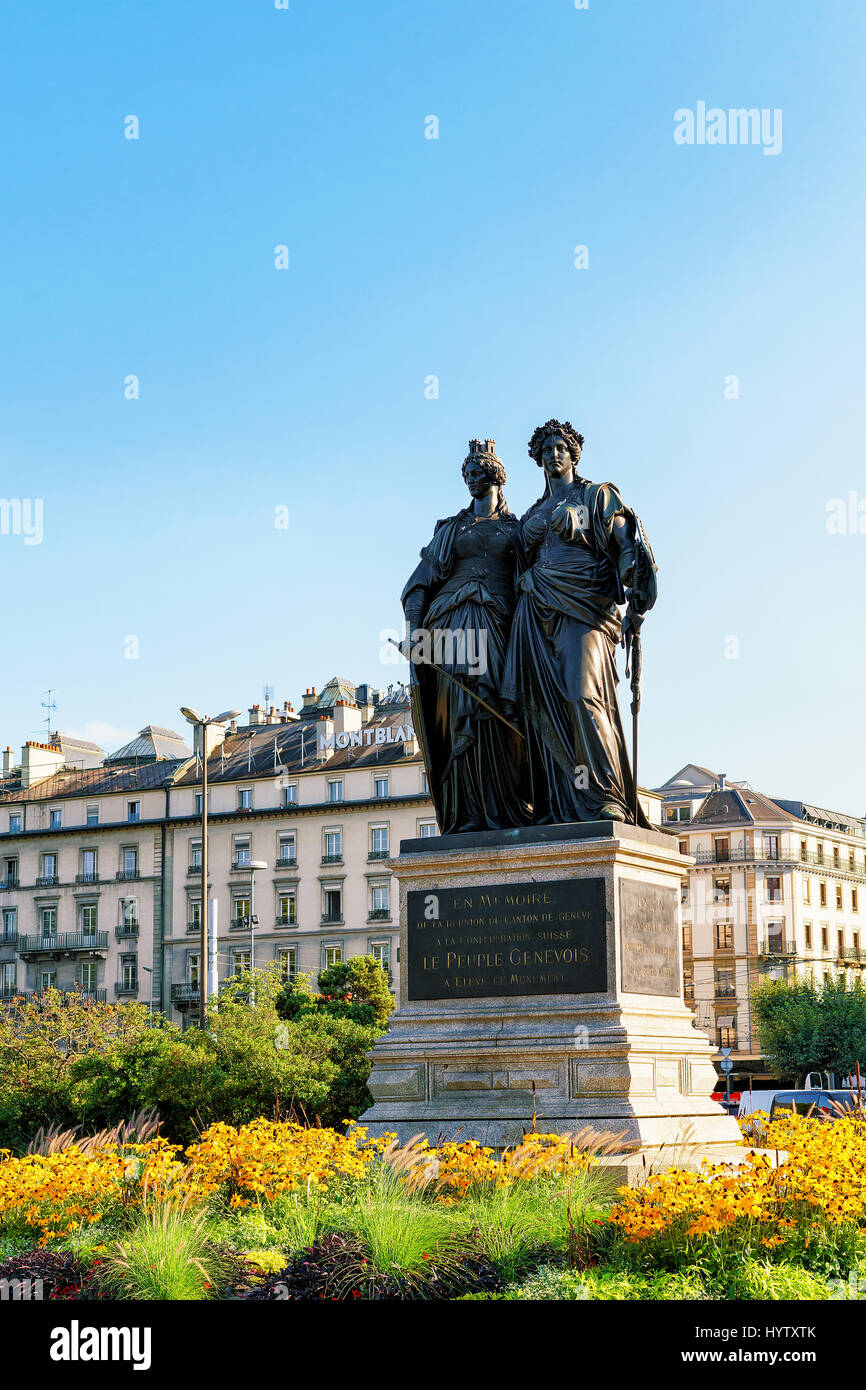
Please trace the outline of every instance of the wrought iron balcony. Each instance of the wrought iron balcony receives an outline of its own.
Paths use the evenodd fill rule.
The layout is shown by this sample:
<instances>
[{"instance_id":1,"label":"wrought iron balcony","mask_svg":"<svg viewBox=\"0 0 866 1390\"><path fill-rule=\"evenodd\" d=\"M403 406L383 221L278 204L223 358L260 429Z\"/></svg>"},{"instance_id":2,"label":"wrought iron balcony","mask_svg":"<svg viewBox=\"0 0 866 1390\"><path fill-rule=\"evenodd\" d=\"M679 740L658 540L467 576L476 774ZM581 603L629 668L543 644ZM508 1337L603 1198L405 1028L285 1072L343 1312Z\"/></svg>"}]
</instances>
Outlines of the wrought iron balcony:
<instances>
[{"instance_id":1,"label":"wrought iron balcony","mask_svg":"<svg viewBox=\"0 0 866 1390\"><path fill-rule=\"evenodd\" d=\"M93 872L79 873L74 877L77 884L90 884L99 882L99 873L96 871Z\"/></svg>"},{"instance_id":2,"label":"wrought iron balcony","mask_svg":"<svg viewBox=\"0 0 866 1390\"><path fill-rule=\"evenodd\" d=\"M116 938L119 940L130 938L137 938L139 931L139 924L136 920L135 922L125 922L116 926L115 931Z\"/></svg>"},{"instance_id":3,"label":"wrought iron balcony","mask_svg":"<svg viewBox=\"0 0 866 1390\"><path fill-rule=\"evenodd\" d=\"M5 985L0 985L0 1000L7 1001L17 997L23 997L24 992L20 990L14 985Z\"/></svg>"},{"instance_id":4,"label":"wrought iron balcony","mask_svg":"<svg viewBox=\"0 0 866 1390\"><path fill-rule=\"evenodd\" d=\"M374 908L369 911L367 921L381 921L390 920L391 916L391 912L390 908Z\"/></svg>"},{"instance_id":5,"label":"wrought iron balcony","mask_svg":"<svg viewBox=\"0 0 866 1390\"><path fill-rule=\"evenodd\" d=\"M251 857L246 859L236 856L232 859L231 868L234 871L243 871L252 872L251 867Z\"/></svg>"},{"instance_id":6,"label":"wrought iron balcony","mask_svg":"<svg viewBox=\"0 0 866 1390\"><path fill-rule=\"evenodd\" d=\"M185 983L173 983L171 986L171 998L173 1003L180 1005L187 1005L191 1003L198 1003L200 996L200 991L199 984Z\"/></svg>"},{"instance_id":7,"label":"wrought iron balcony","mask_svg":"<svg viewBox=\"0 0 866 1390\"><path fill-rule=\"evenodd\" d=\"M390 858L390 850L386 849L382 850L372 850L367 854L368 861L373 861L386 859Z\"/></svg>"},{"instance_id":8,"label":"wrought iron balcony","mask_svg":"<svg viewBox=\"0 0 866 1390\"><path fill-rule=\"evenodd\" d=\"M188 866L187 871L187 875L201 875L202 871L201 863L197 865L193 864Z\"/></svg>"},{"instance_id":9,"label":"wrought iron balcony","mask_svg":"<svg viewBox=\"0 0 866 1390\"><path fill-rule=\"evenodd\" d=\"M200 935L202 928L202 923L199 921L188 921L187 923L186 930L188 934L195 933Z\"/></svg>"},{"instance_id":10,"label":"wrought iron balcony","mask_svg":"<svg viewBox=\"0 0 866 1390\"><path fill-rule=\"evenodd\" d=\"M61 993L65 998L77 998L88 1001L95 1002L107 1002L107 992L106 988L90 988L77 985L71 990L62 990Z\"/></svg>"},{"instance_id":11,"label":"wrought iron balcony","mask_svg":"<svg viewBox=\"0 0 866 1390\"><path fill-rule=\"evenodd\" d=\"M52 936L18 936L17 952L22 955L35 954L62 954L80 951L104 951L108 949L108 931L99 931L91 933L65 933Z\"/></svg>"},{"instance_id":12,"label":"wrought iron balcony","mask_svg":"<svg viewBox=\"0 0 866 1390\"><path fill-rule=\"evenodd\" d=\"M16 946L18 939L17 929L11 929L3 932L0 936L0 946Z\"/></svg>"},{"instance_id":13,"label":"wrought iron balcony","mask_svg":"<svg viewBox=\"0 0 866 1390\"><path fill-rule=\"evenodd\" d=\"M335 925L344 923L344 919L342 914L323 913L321 917L321 925Z\"/></svg>"},{"instance_id":14,"label":"wrought iron balcony","mask_svg":"<svg viewBox=\"0 0 866 1390\"><path fill-rule=\"evenodd\" d=\"M723 985L715 984L714 997L717 999L734 999L736 996L736 987L733 985Z\"/></svg>"},{"instance_id":15,"label":"wrought iron balcony","mask_svg":"<svg viewBox=\"0 0 866 1390\"><path fill-rule=\"evenodd\" d=\"M140 872L137 867L133 869L122 869L116 872L115 877L117 881L128 880L137 880L140 876Z\"/></svg>"},{"instance_id":16,"label":"wrought iron balcony","mask_svg":"<svg viewBox=\"0 0 866 1390\"><path fill-rule=\"evenodd\" d=\"M134 981L117 981L114 985L114 990L115 996L134 996L138 994L138 980Z\"/></svg>"},{"instance_id":17,"label":"wrought iron balcony","mask_svg":"<svg viewBox=\"0 0 866 1390\"><path fill-rule=\"evenodd\" d=\"M17 874L13 875L6 875L0 884L0 891L16 889L21 885Z\"/></svg>"},{"instance_id":18,"label":"wrought iron balcony","mask_svg":"<svg viewBox=\"0 0 866 1390\"><path fill-rule=\"evenodd\" d=\"M279 915L275 918L275 926L279 928L293 928L298 926L297 918L293 919Z\"/></svg>"},{"instance_id":19,"label":"wrought iron balcony","mask_svg":"<svg viewBox=\"0 0 866 1390\"><path fill-rule=\"evenodd\" d=\"M791 941L781 937L770 937L761 942L758 949L759 956L796 956L796 945Z\"/></svg>"},{"instance_id":20,"label":"wrought iron balcony","mask_svg":"<svg viewBox=\"0 0 866 1390\"><path fill-rule=\"evenodd\" d=\"M296 867L297 865L297 857L294 855L279 856L275 862L275 867L279 868Z\"/></svg>"},{"instance_id":21,"label":"wrought iron balcony","mask_svg":"<svg viewBox=\"0 0 866 1390\"><path fill-rule=\"evenodd\" d=\"M341 852L336 854L324 854L321 858L321 865L334 865L343 863L343 857Z\"/></svg>"},{"instance_id":22,"label":"wrought iron balcony","mask_svg":"<svg viewBox=\"0 0 866 1390\"><path fill-rule=\"evenodd\" d=\"M56 886L59 882L59 877L56 875L41 875L36 878L35 882L37 887L47 887Z\"/></svg>"}]
</instances>

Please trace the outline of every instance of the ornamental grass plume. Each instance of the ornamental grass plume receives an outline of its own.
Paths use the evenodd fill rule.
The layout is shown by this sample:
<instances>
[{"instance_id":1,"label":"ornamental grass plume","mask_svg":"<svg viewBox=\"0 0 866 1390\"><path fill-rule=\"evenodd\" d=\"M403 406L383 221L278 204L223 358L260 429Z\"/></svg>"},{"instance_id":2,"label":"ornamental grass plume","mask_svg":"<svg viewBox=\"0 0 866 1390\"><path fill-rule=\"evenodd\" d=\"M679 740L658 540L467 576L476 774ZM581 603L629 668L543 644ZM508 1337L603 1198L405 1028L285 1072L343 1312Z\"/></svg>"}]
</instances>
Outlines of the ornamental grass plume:
<instances>
[{"instance_id":1,"label":"ornamental grass plume","mask_svg":"<svg viewBox=\"0 0 866 1390\"><path fill-rule=\"evenodd\" d=\"M100 1285L118 1299L154 1301L200 1301L219 1296L233 1266L231 1259L218 1251L211 1239L205 1213L188 1211L192 1194L166 1193L156 1197L145 1189L140 1213L131 1234L113 1247L115 1252L106 1258L99 1272Z\"/></svg>"}]
</instances>

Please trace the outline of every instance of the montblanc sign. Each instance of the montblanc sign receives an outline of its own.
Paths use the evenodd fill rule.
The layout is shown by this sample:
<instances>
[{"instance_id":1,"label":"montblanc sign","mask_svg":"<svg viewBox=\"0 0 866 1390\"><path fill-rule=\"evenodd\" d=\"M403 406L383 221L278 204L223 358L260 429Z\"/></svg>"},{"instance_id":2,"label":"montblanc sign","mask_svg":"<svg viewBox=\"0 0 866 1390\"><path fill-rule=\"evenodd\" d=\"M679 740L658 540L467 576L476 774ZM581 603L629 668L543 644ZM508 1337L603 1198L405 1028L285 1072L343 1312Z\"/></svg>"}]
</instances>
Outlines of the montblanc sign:
<instances>
[{"instance_id":1,"label":"montblanc sign","mask_svg":"<svg viewBox=\"0 0 866 1390\"><path fill-rule=\"evenodd\" d=\"M320 735L319 746L321 751L354 747L403 743L413 740L415 735L412 725L389 726L391 725L355 730L348 730L335 734Z\"/></svg>"}]
</instances>

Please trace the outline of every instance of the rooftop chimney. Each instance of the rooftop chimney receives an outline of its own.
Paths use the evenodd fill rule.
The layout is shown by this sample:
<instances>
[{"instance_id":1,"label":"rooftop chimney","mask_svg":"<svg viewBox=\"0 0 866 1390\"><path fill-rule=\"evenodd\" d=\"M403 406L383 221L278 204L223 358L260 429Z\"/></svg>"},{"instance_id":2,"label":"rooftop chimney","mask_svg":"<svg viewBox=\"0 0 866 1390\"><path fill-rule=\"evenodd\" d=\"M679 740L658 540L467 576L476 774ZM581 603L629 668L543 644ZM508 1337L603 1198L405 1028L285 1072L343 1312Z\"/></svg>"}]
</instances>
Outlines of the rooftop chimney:
<instances>
[{"instance_id":1,"label":"rooftop chimney","mask_svg":"<svg viewBox=\"0 0 866 1390\"><path fill-rule=\"evenodd\" d=\"M7 746L3 753L2 771L4 777L9 775L13 765L12 760L13 756L11 746Z\"/></svg>"},{"instance_id":2,"label":"rooftop chimney","mask_svg":"<svg viewBox=\"0 0 866 1390\"><path fill-rule=\"evenodd\" d=\"M266 718L260 706L257 704L249 708L249 726L265 724Z\"/></svg>"},{"instance_id":3,"label":"rooftop chimney","mask_svg":"<svg viewBox=\"0 0 866 1390\"><path fill-rule=\"evenodd\" d=\"M56 745L29 741L22 747L21 768L21 788L26 789L38 782L45 780L55 775L65 763L63 751Z\"/></svg>"},{"instance_id":4,"label":"rooftop chimney","mask_svg":"<svg viewBox=\"0 0 866 1390\"><path fill-rule=\"evenodd\" d=\"M720 773L718 779L718 790L726 790L726 774Z\"/></svg>"}]
</instances>

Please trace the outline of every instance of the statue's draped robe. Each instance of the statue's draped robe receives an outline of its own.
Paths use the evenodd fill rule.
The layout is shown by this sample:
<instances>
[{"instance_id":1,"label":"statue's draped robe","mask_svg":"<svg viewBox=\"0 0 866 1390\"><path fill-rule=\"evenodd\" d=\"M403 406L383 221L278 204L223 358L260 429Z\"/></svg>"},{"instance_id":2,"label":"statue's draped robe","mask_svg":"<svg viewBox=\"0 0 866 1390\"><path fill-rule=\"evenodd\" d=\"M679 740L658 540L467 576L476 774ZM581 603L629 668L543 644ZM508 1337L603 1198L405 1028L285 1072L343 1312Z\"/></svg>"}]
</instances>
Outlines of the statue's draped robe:
<instances>
[{"instance_id":1,"label":"statue's draped robe","mask_svg":"<svg viewBox=\"0 0 866 1390\"><path fill-rule=\"evenodd\" d=\"M655 598L655 568L636 519L612 484L592 484L577 478L566 500L571 506L587 508L586 525L566 540L551 527L551 511L543 497L521 520L527 567L518 579L518 596L501 689L506 708L515 713L526 732L534 823L596 820L604 804L616 804L628 822L633 821L634 787L617 696L616 650L623 632L617 605L625 600L618 568L619 550L612 531L616 516L625 516L644 575L649 574L652 592L646 608ZM650 825L639 808L638 825Z\"/></svg>"},{"instance_id":2,"label":"statue's draped robe","mask_svg":"<svg viewBox=\"0 0 866 1390\"><path fill-rule=\"evenodd\" d=\"M514 600L514 586L520 558L520 528L516 517L501 507L492 518L476 518L470 506L455 516L438 522L432 539L403 592L402 602L411 629L423 628L432 638L428 656L476 694L497 708ZM411 662L413 715L427 764L431 792L442 834L527 824L530 812L525 801L525 759L520 739L473 698L427 665Z\"/></svg>"}]
</instances>

